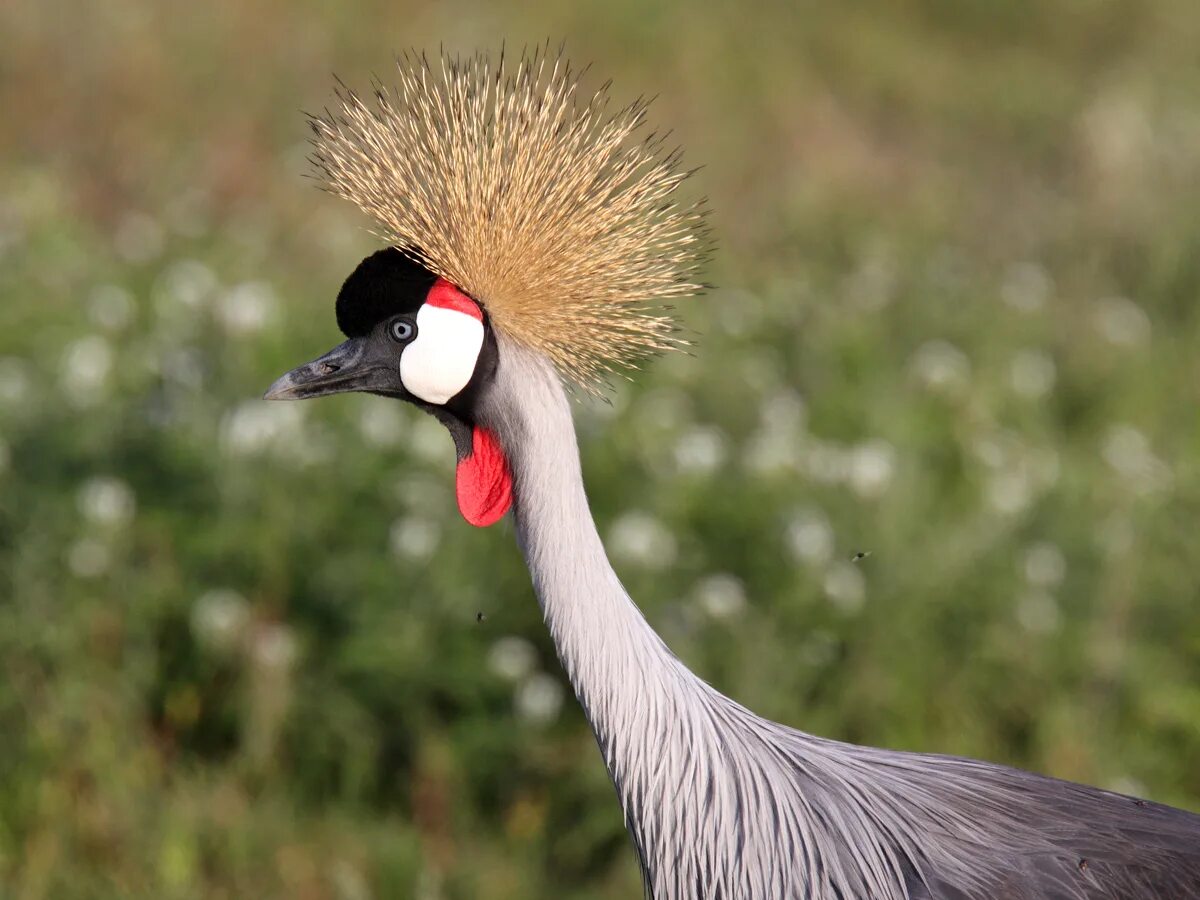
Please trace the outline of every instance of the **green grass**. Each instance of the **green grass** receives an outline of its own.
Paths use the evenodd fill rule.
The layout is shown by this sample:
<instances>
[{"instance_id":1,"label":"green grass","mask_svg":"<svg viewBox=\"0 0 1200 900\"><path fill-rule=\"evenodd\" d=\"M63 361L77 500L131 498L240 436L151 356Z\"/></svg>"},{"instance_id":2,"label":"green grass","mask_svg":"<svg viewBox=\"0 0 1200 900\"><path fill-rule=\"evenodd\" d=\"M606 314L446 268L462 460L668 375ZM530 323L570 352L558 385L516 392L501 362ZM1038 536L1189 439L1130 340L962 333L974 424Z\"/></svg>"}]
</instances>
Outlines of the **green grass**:
<instances>
[{"instance_id":1,"label":"green grass","mask_svg":"<svg viewBox=\"0 0 1200 900\"><path fill-rule=\"evenodd\" d=\"M0 408L0 898L629 898L640 890L636 867L602 763L555 660L508 526L474 531L453 510L451 442L435 423L378 397L271 406L257 399L273 377L337 341L331 303L341 280L374 246L357 215L305 182L302 110L327 103L333 71L360 85L404 46L472 48L559 38L623 99L658 92L653 115L686 145L721 245L709 277L720 287L681 311L697 352L659 361L605 405L582 403L577 411L593 508L625 583L673 648L706 679L763 714L823 735L891 747L968 754L1200 808L1200 582L1195 563L1200 502L1200 102L1200 16L1191 0L1016 2L929 0L712 6L620 3L571 10L509 5L257 3L186 9L129 2L0 8Z\"/></svg>"}]
</instances>

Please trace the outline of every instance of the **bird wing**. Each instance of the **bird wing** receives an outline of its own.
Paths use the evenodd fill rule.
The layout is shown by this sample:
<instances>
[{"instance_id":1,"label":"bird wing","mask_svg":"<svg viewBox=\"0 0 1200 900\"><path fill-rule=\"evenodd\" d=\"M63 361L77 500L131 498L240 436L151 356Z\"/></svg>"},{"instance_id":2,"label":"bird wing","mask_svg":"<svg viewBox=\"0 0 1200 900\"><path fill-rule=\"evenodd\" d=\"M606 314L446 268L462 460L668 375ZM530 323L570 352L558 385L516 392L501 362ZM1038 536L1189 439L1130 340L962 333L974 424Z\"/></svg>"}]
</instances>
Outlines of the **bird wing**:
<instances>
[{"instance_id":1,"label":"bird wing","mask_svg":"<svg viewBox=\"0 0 1200 900\"><path fill-rule=\"evenodd\" d=\"M963 887L960 866L953 877L942 876L935 853L928 855L921 871L907 873L912 900L1115 900L1183 900L1200 897L1200 815L1136 798L1000 766L949 757L924 757L930 777L940 778L941 802L973 816L979 829L958 850L977 854L981 884Z\"/></svg>"}]
</instances>

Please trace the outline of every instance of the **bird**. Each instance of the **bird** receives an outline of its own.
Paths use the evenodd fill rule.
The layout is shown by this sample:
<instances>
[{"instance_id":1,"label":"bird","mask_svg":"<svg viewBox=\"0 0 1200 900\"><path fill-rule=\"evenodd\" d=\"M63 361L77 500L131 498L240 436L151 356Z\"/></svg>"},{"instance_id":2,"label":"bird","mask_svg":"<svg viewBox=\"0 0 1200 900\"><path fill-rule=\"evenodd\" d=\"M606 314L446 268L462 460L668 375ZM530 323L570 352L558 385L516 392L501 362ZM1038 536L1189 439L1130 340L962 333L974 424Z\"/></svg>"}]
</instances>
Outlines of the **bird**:
<instances>
[{"instance_id":1,"label":"bird","mask_svg":"<svg viewBox=\"0 0 1200 900\"><path fill-rule=\"evenodd\" d=\"M556 652L592 731L617 795L641 870L645 895L658 900L1121 900L1200 897L1200 814L979 760L856 745L812 735L758 716L690 671L668 648L630 597L610 563L589 507L571 410L652 355L686 346L672 311L676 302L705 292L701 274L712 247L707 201L685 199L680 187L692 174L661 132L646 132L648 100L612 106L607 84L590 91L562 52L542 47L518 55L406 53L398 57L395 83L375 82L365 96L338 82L332 109L310 116L313 174L324 189L360 208L384 246L357 264L336 295L335 314L344 342L274 381L265 398L285 401L360 391L413 404L446 426L455 448L455 500L465 521L483 528L508 516Z\"/></svg>"}]
</instances>

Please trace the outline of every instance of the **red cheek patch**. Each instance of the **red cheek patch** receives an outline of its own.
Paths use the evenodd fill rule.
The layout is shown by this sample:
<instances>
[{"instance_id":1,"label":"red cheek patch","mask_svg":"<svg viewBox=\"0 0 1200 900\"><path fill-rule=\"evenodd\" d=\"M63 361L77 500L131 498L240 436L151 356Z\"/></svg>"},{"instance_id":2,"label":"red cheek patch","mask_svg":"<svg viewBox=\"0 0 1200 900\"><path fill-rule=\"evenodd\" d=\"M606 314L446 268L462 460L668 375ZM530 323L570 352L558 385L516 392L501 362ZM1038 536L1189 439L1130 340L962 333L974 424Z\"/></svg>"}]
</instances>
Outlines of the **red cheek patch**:
<instances>
[{"instance_id":1,"label":"red cheek patch","mask_svg":"<svg viewBox=\"0 0 1200 900\"><path fill-rule=\"evenodd\" d=\"M468 523L480 527L492 525L509 510L512 496L512 479L506 459L495 435L487 429L474 427L472 433L472 452L458 463L456 473L456 499L461 513Z\"/></svg>"}]
</instances>

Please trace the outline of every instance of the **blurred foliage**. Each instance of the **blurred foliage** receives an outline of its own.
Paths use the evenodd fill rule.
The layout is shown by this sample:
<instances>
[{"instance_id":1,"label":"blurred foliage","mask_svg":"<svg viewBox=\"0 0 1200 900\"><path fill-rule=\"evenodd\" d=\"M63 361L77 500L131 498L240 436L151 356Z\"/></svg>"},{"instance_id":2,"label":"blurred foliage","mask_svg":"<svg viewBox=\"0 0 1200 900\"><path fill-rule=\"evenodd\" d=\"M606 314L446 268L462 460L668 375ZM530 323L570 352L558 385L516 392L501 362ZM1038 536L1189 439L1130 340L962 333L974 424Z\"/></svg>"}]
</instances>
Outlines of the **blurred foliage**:
<instances>
[{"instance_id":1,"label":"blurred foliage","mask_svg":"<svg viewBox=\"0 0 1200 900\"><path fill-rule=\"evenodd\" d=\"M624 99L657 91L655 115L688 148L722 243L711 277L721 287L681 311L697 352L659 361L605 404L580 403L582 447L597 519L630 590L681 657L723 690L766 715L823 735L887 746L972 755L1200 807L1200 582L1195 561L1200 503L1200 222L1200 14L1193 0L868 0L745 5L613 2L565 9L513 3L65 2L0 4L0 786L0 896L18 898L619 898L641 890L617 805L593 742L562 678L507 524L477 532L453 510L451 442L435 423L378 397L267 405L257 398L274 376L337 342L331 302L342 277L374 247L356 214L305 183L303 109L327 102L332 71L360 85L404 46L471 48L560 38Z\"/></svg>"}]
</instances>

